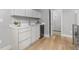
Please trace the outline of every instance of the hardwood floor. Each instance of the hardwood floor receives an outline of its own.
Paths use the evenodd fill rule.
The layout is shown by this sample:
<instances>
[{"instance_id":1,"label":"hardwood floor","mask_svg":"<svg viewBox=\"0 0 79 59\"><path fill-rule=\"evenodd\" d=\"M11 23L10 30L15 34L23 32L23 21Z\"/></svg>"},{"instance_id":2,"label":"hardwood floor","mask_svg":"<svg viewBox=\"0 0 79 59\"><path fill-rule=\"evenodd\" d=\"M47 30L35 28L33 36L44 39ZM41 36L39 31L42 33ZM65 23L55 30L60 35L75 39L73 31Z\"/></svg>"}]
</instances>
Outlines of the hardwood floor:
<instances>
[{"instance_id":1,"label":"hardwood floor","mask_svg":"<svg viewBox=\"0 0 79 59\"><path fill-rule=\"evenodd\" d=\"M72 43L72 39L71 38L63 37L59 36L61 35L53 35L53 36L49 38L43 37L45 38L40 39L29 47L29 48L26 49L28 50L73 50L74 49L74 45Z\"/></svg>"}]
</instances>

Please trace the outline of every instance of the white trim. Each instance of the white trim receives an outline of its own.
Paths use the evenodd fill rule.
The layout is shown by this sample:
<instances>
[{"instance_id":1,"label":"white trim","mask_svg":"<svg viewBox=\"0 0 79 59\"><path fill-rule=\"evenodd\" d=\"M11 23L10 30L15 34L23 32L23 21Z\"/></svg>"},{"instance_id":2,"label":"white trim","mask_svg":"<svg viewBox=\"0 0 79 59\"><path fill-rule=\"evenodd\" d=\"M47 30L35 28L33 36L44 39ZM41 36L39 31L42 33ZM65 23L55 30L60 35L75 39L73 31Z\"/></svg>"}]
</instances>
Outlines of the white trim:
<instances>
[{"instance_id":1,"label":"white trim","mask_svg":"<svg viewBox=\"0 0 79 59\"><path fill-rule=\"evenodd\" d=\"M61 34L63 30L63 10L61 10L62 14L61 12Z\"/></svg>"},{"instance_id":2,"label":"white trim","mask_svg":"<svg viewBox=\"0 0 79 59\"><path fill-rule=\"evenodd\" d=\"M72 35L61 34L61 36L70 37L72 38Z\"/></svg>"},{"instance_id":3,"label":"white trim","mask_svg":"<svg viewBox=\"0 0 79 59\"><path fill-rule=\"evenodd\" d=\"M2 48L0 48L0 50L10 50L11 49L11 45L7 45Z\"/></svg>"}]
</instances>

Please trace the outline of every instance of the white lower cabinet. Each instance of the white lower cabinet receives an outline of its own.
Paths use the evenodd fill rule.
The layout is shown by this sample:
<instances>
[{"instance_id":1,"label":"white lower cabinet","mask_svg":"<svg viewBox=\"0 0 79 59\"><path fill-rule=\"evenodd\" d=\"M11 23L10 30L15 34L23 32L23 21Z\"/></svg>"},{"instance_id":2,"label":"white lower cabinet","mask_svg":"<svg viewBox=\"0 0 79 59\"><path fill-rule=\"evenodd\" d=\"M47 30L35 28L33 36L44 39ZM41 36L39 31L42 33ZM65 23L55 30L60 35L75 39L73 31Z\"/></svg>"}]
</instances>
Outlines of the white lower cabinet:
<instances>
[{"instance_id":1,"label":"white lower cabinet","mask_svg":"<svg viewBox=\"0 0 79 59\"><path fill-rule=\"evenodd\" d=\"M12 29L14 28L11 29L13 38L12 42L13 40L12 45L13 49L24 49L29 47L30 45L38 40L40 36L40 25L34 25L29 27L23 28L21 28L17 29L19 28Z\"/></svg>"}]
</instances>

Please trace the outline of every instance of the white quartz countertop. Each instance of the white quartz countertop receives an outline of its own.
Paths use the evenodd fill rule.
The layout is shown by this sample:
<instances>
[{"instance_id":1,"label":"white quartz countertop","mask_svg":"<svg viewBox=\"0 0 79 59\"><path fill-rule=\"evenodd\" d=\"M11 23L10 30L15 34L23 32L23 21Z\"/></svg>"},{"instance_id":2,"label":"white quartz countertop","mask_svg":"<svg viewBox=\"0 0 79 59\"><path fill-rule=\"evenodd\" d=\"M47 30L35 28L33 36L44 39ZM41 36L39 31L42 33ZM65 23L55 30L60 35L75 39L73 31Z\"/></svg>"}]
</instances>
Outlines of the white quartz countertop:
<instances>
[{"instance_id":1,"label":"white quartz countertop","mask_svg":"<svg viewBox=\"0 0 79 59\"><path fill-rule=\"evenodd\" d=\"M13 24L10 24L9 27L15 29L19 29L31 27L30 25L25 25L17 26Z\"/></svg>"},{"instance_id":2,"label":"white quartz countertop","mask_svg":"<svg viewBox=\"0 0 79 59\"><path fill-rule=\"evenodd\" d=\"M38 25L42 25L40 24L30 24L32 25L27 24L23 24L19 26L19 27L13 24L10 24L9 27L13 29L18 29L27 28Z\"/></svg>"}]
</instances>

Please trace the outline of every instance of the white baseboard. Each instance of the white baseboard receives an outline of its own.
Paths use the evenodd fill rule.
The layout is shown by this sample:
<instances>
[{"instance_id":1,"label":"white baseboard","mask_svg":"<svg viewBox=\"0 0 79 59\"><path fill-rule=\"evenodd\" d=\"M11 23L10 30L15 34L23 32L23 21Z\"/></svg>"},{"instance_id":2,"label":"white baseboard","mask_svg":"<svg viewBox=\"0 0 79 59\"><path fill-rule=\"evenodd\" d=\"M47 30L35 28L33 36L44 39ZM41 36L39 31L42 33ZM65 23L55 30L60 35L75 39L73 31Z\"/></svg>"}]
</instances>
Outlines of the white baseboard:
<instances>
[{"instance_id":1,"label":"white baseboard","mask_svg":"<svg viewBox=\"0 0 79 59\"><path fill-rule=\"evenodd\" d=\"M61 34L61 36L63 36L72 38L72 35Z\"/></svg>"},{"instance_id":2,"label":"white baseboard","mask_svg":"<svg viewBox=\"0 0 79 59\"><path fill-rule=\"evenodd\" d=\"M7 45L2 48L0 48L0 50L10 50L11 49L11 45Z\"/></svg>"}]
</instances>

